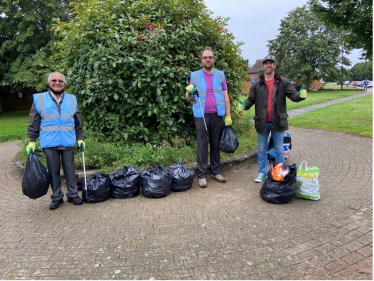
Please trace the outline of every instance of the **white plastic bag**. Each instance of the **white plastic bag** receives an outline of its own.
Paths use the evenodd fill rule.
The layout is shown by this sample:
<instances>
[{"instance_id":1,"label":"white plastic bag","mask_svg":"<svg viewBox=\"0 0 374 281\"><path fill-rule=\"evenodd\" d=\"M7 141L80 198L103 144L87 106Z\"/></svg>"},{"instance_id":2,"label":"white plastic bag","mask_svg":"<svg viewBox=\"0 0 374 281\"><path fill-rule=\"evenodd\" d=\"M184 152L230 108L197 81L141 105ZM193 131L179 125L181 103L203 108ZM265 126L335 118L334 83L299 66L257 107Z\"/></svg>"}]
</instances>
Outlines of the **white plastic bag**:
<instances>
[{"instance_id":1,"label":"white plastic bag","mask_svg":"<svg viewBox=\"0 0 374 281\"><path fill-rule=\"evenodd\" d=\"M320 189L319 185L318 180L320 169L318 166L308 166L306 161L304 160L300 165L297 170L296 180L297 182L297 190L295 195L297 198L301 198L311 200L320 200ZM304 169L303 164L306 164Z\"/></svg>"}]
</instances>

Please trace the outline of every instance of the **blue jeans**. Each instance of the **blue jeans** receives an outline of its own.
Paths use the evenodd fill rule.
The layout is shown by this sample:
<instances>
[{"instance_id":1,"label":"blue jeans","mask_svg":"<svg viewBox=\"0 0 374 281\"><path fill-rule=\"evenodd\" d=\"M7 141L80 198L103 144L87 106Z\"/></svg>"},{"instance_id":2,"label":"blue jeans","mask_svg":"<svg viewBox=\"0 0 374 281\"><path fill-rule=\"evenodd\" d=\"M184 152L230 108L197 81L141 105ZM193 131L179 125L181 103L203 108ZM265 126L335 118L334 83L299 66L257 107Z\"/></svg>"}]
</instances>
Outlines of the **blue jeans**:
<instances>
[{"instance_id":1,"label":"blue jeans","mask_svg":"<svg viewBox=\"0 0 374 281\"><path fill-rule=\"evenodd\" d=\"M266 126L266 131L261 134L257 133L258 145L258 151L257 158L259 166L259 173L267 174L267 163L268 143L268 139L270 132L272 136L275 150L276 154L275 163L284 163L285 161L283 148L284 132L282 132L271 130L272 123L267 121Z\"/></svg>"}]
</instances>

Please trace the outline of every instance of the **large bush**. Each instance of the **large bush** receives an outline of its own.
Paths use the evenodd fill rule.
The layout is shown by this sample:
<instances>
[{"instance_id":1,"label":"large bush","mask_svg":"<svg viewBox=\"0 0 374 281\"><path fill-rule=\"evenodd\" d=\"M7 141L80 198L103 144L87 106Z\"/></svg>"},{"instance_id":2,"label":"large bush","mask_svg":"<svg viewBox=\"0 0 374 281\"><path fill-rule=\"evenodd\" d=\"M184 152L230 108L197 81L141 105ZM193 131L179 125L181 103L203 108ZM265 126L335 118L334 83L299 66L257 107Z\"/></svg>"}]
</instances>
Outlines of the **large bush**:
<instances>
[{"instance_id":1,"label":"large bush","mask_svg":"<svg viewBox=\"0 0 374 281\"><path fill-rule=\"evenodd\" d=\"M220 17L212 18L202 0L129 0L125 1L111 0L106 1L94 0L76 1L72 9L76 17L69 22L58 22L54 27L55 34L61 39L55 46L57 54L55 58L62 71L67 74L69 92L77 95L85 127L104 136L108 141L120 144L132 142L145 143L154 143L169 142L172 138L193 139L195 130L190 102L185 101L184 93L189 80L189 72L201 68L200 55L202 48L208 45L214 49L217 57L216 67L225 71L232 101L237 99L243 86L243 65L240 53L240 43L233 43L234 37L225 27L228 19Z\"/></svg>"}]
</instances>

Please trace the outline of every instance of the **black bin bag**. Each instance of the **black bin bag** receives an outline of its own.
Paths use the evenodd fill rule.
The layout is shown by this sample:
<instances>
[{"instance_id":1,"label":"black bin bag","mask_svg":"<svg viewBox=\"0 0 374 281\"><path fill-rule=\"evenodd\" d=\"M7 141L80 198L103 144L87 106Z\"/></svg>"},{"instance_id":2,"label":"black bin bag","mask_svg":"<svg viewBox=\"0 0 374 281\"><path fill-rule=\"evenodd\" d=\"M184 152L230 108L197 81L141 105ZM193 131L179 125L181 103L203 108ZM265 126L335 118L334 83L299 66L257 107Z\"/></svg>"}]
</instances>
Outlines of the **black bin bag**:
<instances>
[{"instance_id":1,"label":"black bin bag","mask_svg":"<svg viewBox=\"0 0 374 281\"><path fill-rule=\"evenodd\" d=\"M168 196L171 192L172 180L172 176L169 171L166 170L163 166L159 165L154 165L154 166L146 170L141 173L141 190L143 195L148 198L160 198Z\"/></svg>"},{"instance_id":2,"label":"black bin bag","mask_svg":"<svg viewBox=\"0 0 374 281\"><path fill-rule=\"evenodd\" d=\"M123 170L109 175L110 183L110 188L109 186L110 193L110 197L118 199L129 199L138 196L140 193L140 181L141 177L139 172L131 166L127 166L125 165Z\"/></svg>"},{"instance_id":3,"label":"black bin bag","mask_svg":"<svg viewBox=\"0 0 374 281\"><path fill-rule=\"evenodd\" d=\"M170 166L167 170L169 171L172 176L172 185L171 187L172 191L176 191L177 192L181 191L185 191L191 188L194 178L195 174L194 170L185 168L182 163L183 163L183 159L181 157L178 164L174 164Z\"/></svg>"},{"instance_id":4,"label":"black bin bag","mask_svg":"<svg viewBox=\"0 0 374 281\"><path fill-rule=\"evenodd\" d=\"M223 130L220 141L220 149L222 152L229 153L234 153L236 149L237 149L239 145L239 141L232 127L230 126L226 126Z\"/></svg>"},{"instance_id":5,"label":"black bin bag","mask_svg":"<svg viewBox=\"0 0 374 281\"><path fill-rule=\"evenodd\" d=\"M266 201L270 203L279 204L284 204L290 202L295 195L297 187L296 184L296 175L297 173L296 164L290 165L286 164L289 169L289 173L285 176L283 181L278 181L273 179L272 174L272 168L268 171L266 180L265 180L260 191L260 196Z\"/></svg>"},{"instance_id":6,"label":"black bin bag","mask_svg":"<svg viewBox=\"0 0 374 281\"><path fill-rule=\"evenodd\" d=\"M41 197L47 194L50 183L50 178L48 173L44 165L40 162L38 157L42 157L40 149L33 152L31 152L27 161L25 168L25 170L22 181L22 190L23 194L27 196L31 199L36 199Z\"/></svg>"},{"instance_id":7,"label":"black bin bag","mask_svg":"<svg viewBox=\"0 0 374 281\"><path fill-rule=\"evenodd\" d=\"M98 172L87 177L86 181L87 185L86 190L83 186L82 195L83 201L87 203L95 203L104 201L108 199L109 197L109 180L108 176L102 173Z\"/></svg>"}]
</instances>

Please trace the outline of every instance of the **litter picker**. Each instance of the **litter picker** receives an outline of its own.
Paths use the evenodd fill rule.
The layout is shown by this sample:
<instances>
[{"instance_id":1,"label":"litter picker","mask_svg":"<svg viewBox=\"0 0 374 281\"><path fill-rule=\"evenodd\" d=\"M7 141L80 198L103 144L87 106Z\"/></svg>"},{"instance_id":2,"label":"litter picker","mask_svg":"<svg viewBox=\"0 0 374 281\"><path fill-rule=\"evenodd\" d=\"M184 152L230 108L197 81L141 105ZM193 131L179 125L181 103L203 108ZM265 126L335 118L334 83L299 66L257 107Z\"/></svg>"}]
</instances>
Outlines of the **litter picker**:
<instances>
[{"instance_id":1,"label":"litter picker","mask_svg":"<svg viewBox=\"0 0 374 281\"><path fill-rule=\"evenodd\" d=\"M88 194L87 185L86 176L85 163L84 150L84 146L82 143L78 148L78 152L81 152L82 154L82 160L84 175L84 188L86 192L86 196L88 199Z\"/></svg>"},{"instance_id":2,"label":"litter picker","mask_svg":"<svg viewBox=\"0 0 374 281\"><path fill-rule=\"evenodd\" d=\"M195 89L195 93L198 98L198 102L199 102L202 115L202 116L204 123L207 135L207 140L209 143L209 134L208 132L206 123L204 113L202 107L201 102L198 91L199 90Z\"/></svg>"}]
</instances>

